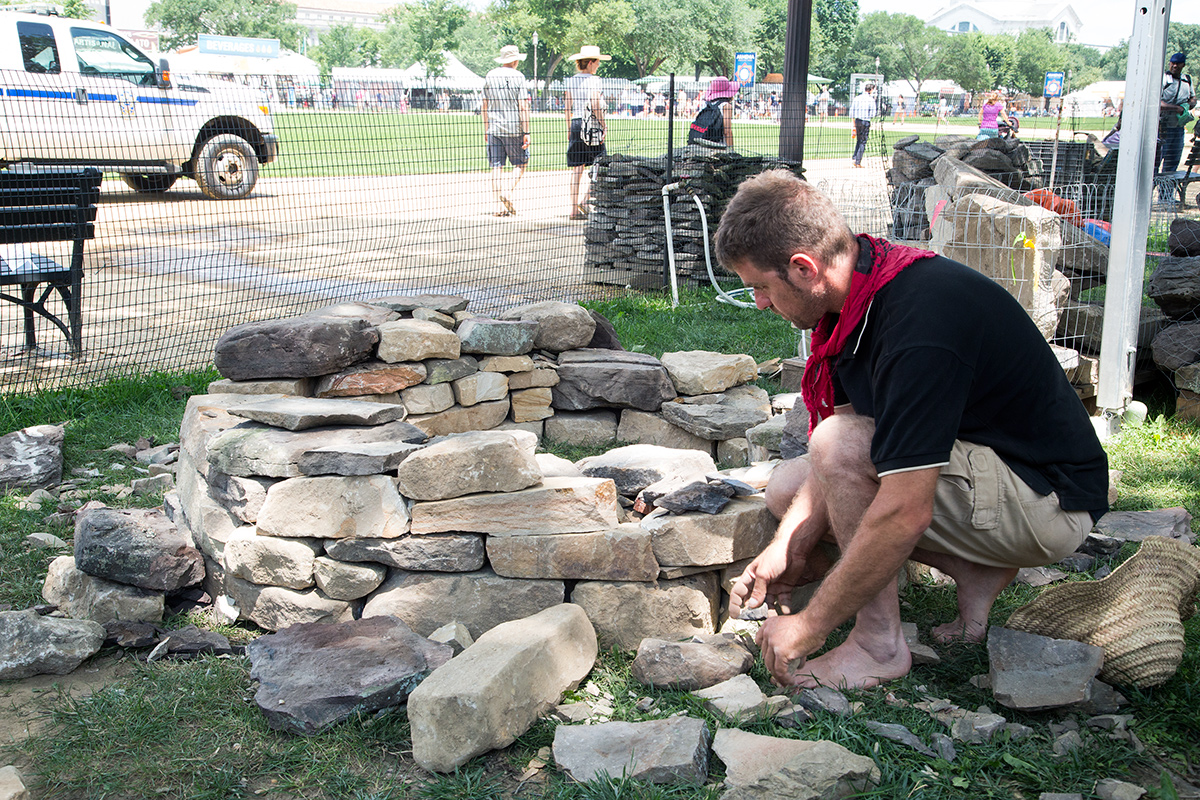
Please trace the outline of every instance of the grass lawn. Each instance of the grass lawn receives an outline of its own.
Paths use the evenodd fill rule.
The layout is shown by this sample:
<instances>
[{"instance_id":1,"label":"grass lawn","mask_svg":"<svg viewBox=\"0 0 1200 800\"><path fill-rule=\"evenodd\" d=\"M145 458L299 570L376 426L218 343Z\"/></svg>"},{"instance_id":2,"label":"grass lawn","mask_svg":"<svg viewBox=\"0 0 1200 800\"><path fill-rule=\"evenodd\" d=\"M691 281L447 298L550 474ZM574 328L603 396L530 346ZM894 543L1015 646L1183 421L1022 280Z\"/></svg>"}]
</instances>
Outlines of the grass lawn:
<instances>
[{"instance_id":1,"label":"grass lawn","mask_svg":"<svg viewBox=\"0 0 1200 800\"><path fill-rule=\"evenodd\" d=\"M402 708L350 721L319 736L304 739L271 731L250 699L254 691L245 658L209 658L191 662L133 663L133 656L113 651L100 657L125 659L130 673L87 697L47 694L40 701L47 714L44 727L30 740L0 749L0 764L18 763L37 798L327 798L331 800L546 798L561 800L675 799L716 800L723 767L713 758L707 787L664 789L617 779L575 784L549 764L520 779L534 757L553 740L555 723L543 720L510 747L477 759L454 775L430 777L412 763L409 728ZM852 693L863 708L847 719L824 714L794 730L764 721L742 726L752 732L791 738L828 738L877 761L882 784L868 796L884 798L1036 798L1040 792L1080 792L1086 797L1100 778L1121 777L1151 788L1149 797L1167 800L1189 795L1168 788L1172 774L1196 783L1200 743L1200 618L1185 624L1189 648L1178 675L1154 690L1127 690L1132 729L1145 747L1144 752L1084 725L1085 714L1009 712L968 681L988 668L983 646L935 646L943 659L879 690ZM83 485L80 498L114 499L96 487L129 479L130 462L101 450L109 444L151 435L161 442L175 439L184 405L182 385L200 392L215 373L203 372L125 380L97 387L0 400L0 423L5 431L32 424L67 421L66 470L94 465L102 474ZM677 310L663 296L619 297L593 306L612 320L627 348L658 355L665 350L706 349L749 353L759 360L795 355L797 332L771 315L716 304L709 293L688 293ZM1133 510L1181 505L1200 515L1200 426L1168 418L1170 400L1160 392L1148 398L1153 413L1145 426L1126 430L1106 445L1113 467L1124 471L1116 508ZM941 697L972 711L983 704L1034 731L1025 739L959 746L955 762L928 758L871 732L867 720L904 724L925 741L945 728L920 711L896 706L892 699L916 700ZM46 529L42 519L53 507L23 511L15 493L0 499L0 602L19 609L38 602L41 581L51 554L24 545L27 533ZM628 652L604 652L588 680L613 698L614 719L641 720L681 711L706 719L712 731L722 725L685 693L646 689L630 679ZM953 594L945 588L912 584L902 595L902 613L927 636L931 626L953 617ZM1051 725L1073 717L1081 724L1084 745L1065 759L1050 756ZM992 621L999 624L1038 590L1011 586L997 602ZM0 683L0 710L20 691L19 683ZM654 698L658 713L644 714L634 707L640 697ZM221 631L243 642L255 633L241 627ZM167 621L170 628L207 619L196 615ZM766 689L767 677L760 661L750 673ZM1113 565L1133 552L1128 547L1101 567ZM69 540L70 530L53 531Z\"/></svg>"},{"instance_id":2,"label":"grass lawn","mask_svg":"<svg viewBox=\"0 0 1200 800\"><path fill-rule=\"evenodd\" d=\"M283 111L275 114L275 131L281 141L279 160L263 167L264 175L292 177L416 174L483 171L487 169L481 118L471 113L319 111ZM667 151L667 120L609 117L609 152L658 157ZM564 118L557 114L537 114L532 118L530 171L565 169L566 132ZM823 124L810 122L806 128L805 147L806 160L849 156L850 121L842 116ZM779 125L764 121L736 121L733 130L738 151L749 154L778 155ZM878 123L887 146L913 131L932 141L934 118L917 118L898 125L887 119ZM1054 130L1054 118L1033 117L1022 119L1023 135L1040 138ZM960 117L939 124L939 133L973 134L978 129L975 117ZM690 120L676 119L674 125L674 145L685 145ZM1105 131L1110 126L1104 119L1075 120L1076 129ZM1071 140L1070 125L1064 122L1063 140Z\"/></svg>"}]
</instances>

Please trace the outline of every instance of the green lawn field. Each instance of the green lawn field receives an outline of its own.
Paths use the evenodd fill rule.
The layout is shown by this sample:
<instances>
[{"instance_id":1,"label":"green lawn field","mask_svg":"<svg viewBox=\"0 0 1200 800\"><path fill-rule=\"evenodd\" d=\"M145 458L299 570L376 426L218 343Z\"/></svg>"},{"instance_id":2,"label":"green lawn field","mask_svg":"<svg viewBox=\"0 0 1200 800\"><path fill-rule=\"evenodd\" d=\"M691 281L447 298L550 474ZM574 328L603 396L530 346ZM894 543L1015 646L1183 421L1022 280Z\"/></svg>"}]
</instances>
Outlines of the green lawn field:
<instances>
[{"instance_id":1,"label":"green lawn field","mask_svg":"<svg viewBox=\"0 0 1200 800\"><path fill-rule=\"evenodd\" d=\"M286 111L275 114L275 129L281 143L279 160L263 168L265 176L324 177L471 172L487 170L481 119L472 113L320 111ZM608 151L654 157L667 152L668 120L609 117ZM536 114L532 121L530 170L565 170L566 126L561 114ZM944 133L971 134L978 128L975 117L960 117L939 123L932 117L915 117L898 124L887 118L878 122L872 136L881 130L885 147L904 136L916 133L929 140ZM853 148L849 119L842 117L821 124L811 120L806 127L805 159L849 157ZM749 154L778 155L779 124L768 121L736 121L733 129L737 151ZM1021 137L1040 138L1053 135L1055 120L1049 117L1022 118ZM1072 129L1104 133L1111 121L1095 119L1064 120L1060 139L1072 140ZM689 120L677 119L674 124L674 146L685 143Z\"/></svg>"}]
</instances>

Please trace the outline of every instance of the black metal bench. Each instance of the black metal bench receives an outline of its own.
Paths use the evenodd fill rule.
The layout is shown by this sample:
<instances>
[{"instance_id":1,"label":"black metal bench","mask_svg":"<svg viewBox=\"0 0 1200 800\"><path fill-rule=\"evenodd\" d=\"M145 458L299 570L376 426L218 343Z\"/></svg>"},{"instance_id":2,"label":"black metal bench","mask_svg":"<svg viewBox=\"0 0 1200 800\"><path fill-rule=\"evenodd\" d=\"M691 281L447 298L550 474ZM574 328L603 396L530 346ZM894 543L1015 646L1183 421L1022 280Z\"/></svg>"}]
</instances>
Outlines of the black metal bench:
<instances>
[{"instance_id":1,"label":"black metal bench","mask_svg":"<svg viewBox=\"0 0 1200 800\"><path fill-rule=\"evenodd\" d=\"M60 241L73 241L70 264L66 267L45 256L31 254L7 266L0 274L0 286L19 286L20 297L0 290L0 298L23 307L24 313L25 348L37 348L34 320L35 312L57 326L66 337L73 355L78 356L82 350L82 323L81 294L84 241L95 236L94 226L102 176L97 168L69 169L44 168L0 170L0 244L8 245ZM66 322L47 308L45 303L56 291L66 307Z\"/></svg>"},{"instance_id":2,"label":"black metal bench","mask_svg":"<svg viewBox=\"0 0 1200 800\"><path fill-rule=\"evenodd\" d=\"M1186 206L1186 192L1189 185L1194 182L1200 181L1200 133L1193 129L1191 141L1191 146L1182 165L1183 168L1175 172L1161 175L1156 177L1156 181L1167 185L1173 193L1177 192L1180 207Z\"/></svg>"}]
</instances>

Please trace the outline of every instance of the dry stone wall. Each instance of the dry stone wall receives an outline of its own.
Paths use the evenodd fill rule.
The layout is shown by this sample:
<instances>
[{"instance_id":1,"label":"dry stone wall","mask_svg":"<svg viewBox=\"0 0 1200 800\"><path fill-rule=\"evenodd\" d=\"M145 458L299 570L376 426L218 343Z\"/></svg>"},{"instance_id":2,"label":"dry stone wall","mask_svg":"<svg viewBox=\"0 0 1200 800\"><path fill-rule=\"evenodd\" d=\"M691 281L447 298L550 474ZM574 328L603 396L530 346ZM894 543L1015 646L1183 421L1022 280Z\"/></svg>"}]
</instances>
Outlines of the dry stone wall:
<instances>
[{"instance_id":1,"label":"dry stone wall","mask_svg":"<svg viewBox=\"0 0 1200 800\"><path fill-rule=\"evenodd\" d=\"M580 306L553 302L515 308L495 319L472 316L459 297L419 296L346 303L299 317L232 328L217 344L217 363L225 378L189 401L181 429L176 493L166 506L204 556L206 589L227 614L275 631L293 624L395 615L422 637L447 624L460 623L472 637L570 600L585 609L603 646L635 648L645 636L673 639L718 628L723 568L757 553L772 537L776 523L753 488L717 474L717 449L745 458L770 456L780 438L755 434L780 411L754 381L758 369L750 356L687 351L654 357L593 346L598 322ZM542 435L567 441L638 442L574 464L535 451Z\"/></svg>"}]
</instances>

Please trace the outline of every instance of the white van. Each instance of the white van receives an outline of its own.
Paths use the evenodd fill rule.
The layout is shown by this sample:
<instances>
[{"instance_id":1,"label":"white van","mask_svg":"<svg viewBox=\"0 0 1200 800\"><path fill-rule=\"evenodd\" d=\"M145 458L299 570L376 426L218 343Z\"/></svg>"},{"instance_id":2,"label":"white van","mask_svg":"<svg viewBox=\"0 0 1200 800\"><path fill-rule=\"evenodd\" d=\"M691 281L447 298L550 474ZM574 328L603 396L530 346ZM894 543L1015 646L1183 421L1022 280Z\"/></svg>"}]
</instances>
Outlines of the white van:
<instances>
[{"instance_id":1,"label":"white van","mask_svg":"<svg viewBox=\"0 0 1200 800\"><path fill-rule=\"evenodd\" d=\"M217 200L247 197L256 183L260 164L275 160L278 150L266 94L260 90L218 80L172 80L165 59L156 64L106 24L50 16L0 11L0 166L21 162L47 165L92 166L120 174L124 181L138 192L161 193L170 188L181 175L195 179L204 195Z\"/></svg>"}]
</instances>

